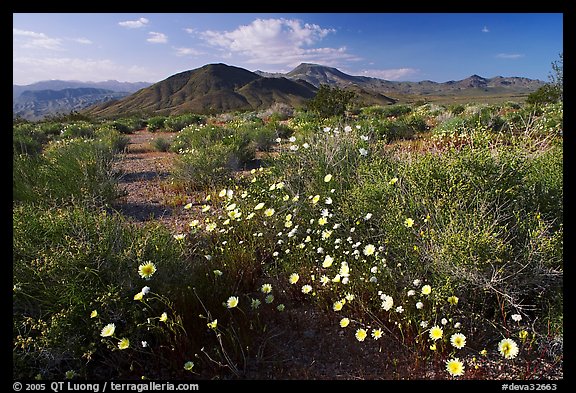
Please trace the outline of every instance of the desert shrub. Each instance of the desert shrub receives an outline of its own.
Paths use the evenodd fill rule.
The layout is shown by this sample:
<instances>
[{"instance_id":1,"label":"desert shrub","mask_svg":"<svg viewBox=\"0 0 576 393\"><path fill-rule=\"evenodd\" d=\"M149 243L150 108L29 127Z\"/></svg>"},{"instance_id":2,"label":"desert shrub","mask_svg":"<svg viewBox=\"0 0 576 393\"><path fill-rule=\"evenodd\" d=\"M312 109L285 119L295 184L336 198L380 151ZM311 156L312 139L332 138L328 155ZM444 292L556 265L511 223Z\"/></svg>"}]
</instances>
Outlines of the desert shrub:
<instances>
[{"instance_id":1,"label":"desert shrub","mask_svg":"<svg viewBox=\"0 0 576 393\"><path fill-rule=\"evenodd\" d=\"M231 162L233 154L230 146L220 142L214 142L209 149L192 150L188 150L180 154L175 163L173 177L176 182L184 184L189 190L198 190L211 189L221 186L227 182L231 174Z\"/></svg>"},{"instance_id":2,"label":"desert shrub","mask_svg":"<svg viewBox=\"0 0 576 393\"><path fill-rule=\"evenodd\" d=\"M15 155L13 162L14 166L13 173L14 178L13 187L16 202L22 197L24 201L48 204L55 203L69 203L74 200L84 202L90 205L100 205L113 200L116 196L115 181L112 168L114 153L111 148L101 141L74 139L63 141L58 141L48 144L42 156L37 160L31 160Z\"/></svg>"},{"instance_id":3,"label":"desert shrub","mask_svg":"<svg viewBox=\"0 0 576 393\"><path fill-rule=\"evenodd\" d=\"M456 104L449 107L449 111L454 115L458 115L462 114L465 110L465 106L461 104Z\"/></svg>"},{"instance_id":4,"label":"desert shrub","mask_svg":"<svg viewBox=\"0 0 576 393\"><path fill-rule=\"evenodd\" d=\"M205 116L194 114L184 114L180 115L175 115L167 117L164 122L164 126L168 132L178 132L186 127L190 125L198 125L205 124L206 120Z\"/></svg>"},{"instance_id":5,"label":"desert shrub","mask_svg":"<svg viewBox=\"0 0 576 393\"><path fill-rule=\"evenodd\" d=\"M250 138L254 143L256 151L262 151L267 152L271 151L276 139L278 134L277 132L278 128L267 125L266 126L253 129L250 134ZM284 135L286 133L281 133Z\"/></svg>"},{"instance_id":6,"label":"desert shrub","mask_svg":"<svg viewBox=\"0 0 576 393\"><path fill-rule=\"evenodd\" d=\"M505 309L509 313L521 313L535 320L541 317L547 302L554 299L561 285L561 269L558 238L562 234L550 226L562 219L559 214L539 222L533 219L536 205L524 193L531 193L533 187L527 179L540 164L517 147L507 148L503 145L496 153L485 147L447 152L442 155L428 154L398 158L385 157L377 164L359 168L361 174L346 201L353 201L346 206L356 217L371 211L378 223L377 232L372 237L385 237L388 265L402 264L412 276L427 277L433 287L446 286L460 298L466 299L465 314L472 315L480 314L489 319L498 320L499 309ZM394 226L406 217L413 217L415 230L408 232L394 230ZM546 243L551 254L543 258L539 248ZM562 171L556 164L551 170L556 174L551 177L558 179ZM551 203L559 198L557 194L548 196ZM513 282L503 279L504 274L514 278ZM537 282L548 282L547 287L540 286ZM555 188L558 193L560 185L556 179ZM554 266L553 271L546 267L550 262ZM495 280L494 270L500 271ZM492 289L486 292L487 282ZM392 185L390 179L399 179ZM524 305L528 298L531 305ZM547 230L537 229L543 225ZM538 232L538 240L533 239Z\"/></svg>"},{"instance_id":7,"label":"desert shrub","mask_svg":"<svg viewBox=\"0 0 576 393\"><path fill-rule=\"evenodd\" d=\"M58 122L41 122L37 124L36 128L47 136L52 137L60 135L61 131L63 127L63 124Z\"/></svg>"},{"instance_id":8,"label":"desert shrub","mask_svg":"<svg viewBox=\"0 0 576 393\"><path fill-rule=\"evenodd\" d=\"M419 116L409 116L404 118L392 119L388 118L381 120L374 124L375 134L381 139L389 142L402 139L410 139L417 134L426 130L427 126L423 119Z\"/></svg>"},{"instance_id":9,"label":"desert shrub","mask_svg":"<svg viewBox=\"0 0 576 393\"><path fill-rule=\"evenodd\" d=\"M124 221L116 216L101 214L79 207L51 210L33 209L23 205L15 207L13 220L14 240L13 280L14 378L32 379L40 375L44 379L63 379L65 371L72 370L81 378L94 379L127 377L131 368L139 376L151 373L159 378L168 376L162 374L161 368L174 367L170 348L182 345L179 316L173 312L166 295L175 296L173 289L183 285L181 276L186 270L181 246L166 229L159 227L138 228L126 226ZM139 265L152 261L157 267L157 272L147 281L138 275ZM108 323L114 323L116 328L113 337L101 337L101 331ZM145 285L151 289L140 303L134 297ZM118 342L123 338L129 339L129 347L126 351L118 350ZM164 311L168 314L163 323L159 318ZM141 341L146 341L149 346L143 347ZM147 363L147 367L133 365Z\"/></svg>"},{"instance_id":10,"label":"desert shrub","mask_svg":"<svg viewBox=\"0 0 576 393\"><path fill-rule=\"evenodd\" d=\"M529 94L525 102L531 105L542 105L556 103L560 101L562 97L562 91L555 85L550 84L546 84L534 92Z\"/></svg>"},{"instance_id":11,"label":"desert shrub","mask_svg":"<svg viewBox=\"0 0 576 393\"><path fill-rule=\"evenodd\" d=\"M432 130L433 134L438 137L451 136L456 136L462 133L466 133L469 129L468 123L464 117L459 116L455 117L451 117L443 121L439 124Z\"/></svg>"},{"instance_id":12,"label":"desert shrub","mask_svg":"<svg viewBox=\"0 0 576 393\"><path fill-rule=\"evenodd\" d=\"M167 152L169 151L171 146L171 142L167 139L166 138L158 137L159 138L155 138L152 142L152 145L155 150L161 152Z\"/></svg>"},{"instance_id":13,"label":"desert shrub","mask_svg":"<svg viewBox=\"0 0 576 393\"><path fill-rule=\"evenodd\" d=\"M19 154L38 155L42 150L43 146L48 140L46 134L39 130L37 128L34 124L26 123L22 123L13 125L13 150L14 154Z\"/></svg>"},{"instance_id":14,"label":"desert shrub","mask_svg":"<svg viewBox=\"0 0 576 393\"><path fill-rule=\"evenodd\" d=\"M132 117L124 117L112 120L105 121L103 124L104 126L108 126L112 128L122 134L131 134L136 131L143 129L146 125L146 121L140 117L130 116Z\"/></svg>"},{"instance_id":15,"label":"desert shrub","mask_svg":"<svg viewBox=\"0 0 576 393\"><path fill-rule=\"evenodd\" d=\"M93 138L94 136L95 126L88 122L84 122L80 122L68 123L62 128L61 133L61 137L69 139L72 138Z\"/></svg>"},{"instance_id":16,"label":"desert shrub","mask_svg":"<svg viewBox=\"0 0 576 393\"><path fill-rule=\"evenodd\" d=\"M321 118L326 118L334 116L341 116L345 115L347 109L355 96L354 92L341 89L337 87L331 87L327 85L321 85L314 98L313 98L307 102L306 107L308 111L312 112Z\"/></svg>"},{"instance_id":17,"label":"desert shrub","mask_svg":"<svg viewBox=\"0 0 576 393\"><path fill-rule=\"evenodd\" d=\"M259 113L257 117L267 120L271 122L276 122L286 120L290 118L294 115L294 108L286 104L282 103L274 103L271 107Z\"/></svg>"},{"instance_id":18,"label":"desert shrub","mask_svg":"<svg viewBox=\"0 0 576 393\"><path fill-rule=\"evenodd\" d=\"M155 132L164 128L165 126L165 122L167 118L166 116L156 116L149 118L147 121L147 127L148 131L153 132Z\"/></svg>"},{"instance_id":19,"label":"desert shrub","mask_svg":"<svg viewBox=\"0 0 576 393\"><path fill-rule=\"evenodd\" d=\"M106 126L101 126L96 129L95 134L95 139L98 139L98 141L103 142L106 147L114 154L124 152L129 144L129 138L125 135L117 131L114 127Z\"/></svg>"}]
</instances>

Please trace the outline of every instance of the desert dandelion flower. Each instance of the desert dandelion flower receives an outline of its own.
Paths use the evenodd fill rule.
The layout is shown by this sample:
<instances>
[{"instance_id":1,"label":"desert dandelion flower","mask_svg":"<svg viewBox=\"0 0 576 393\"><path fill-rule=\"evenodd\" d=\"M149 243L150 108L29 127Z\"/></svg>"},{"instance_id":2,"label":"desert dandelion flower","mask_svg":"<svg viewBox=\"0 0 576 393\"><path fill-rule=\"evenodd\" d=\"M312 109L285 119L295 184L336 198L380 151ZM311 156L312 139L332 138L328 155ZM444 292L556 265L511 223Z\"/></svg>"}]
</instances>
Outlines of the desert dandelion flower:
<instances>
[{"instance_id":1,"label":"desert dandelion flower","mask_svg":"<svg viewBox=\"0 0 576 393\"><path fill-rule=\"evenodd\" d=\"M355 334L356 339L361 342L364 341L367 336L367 331L364 329L360 328L359 330L358 328Z\"/></svg>"},{"instance_id":2,"label":"desert dandelion flower","mask_svg":"<svg viewBox=\"0 0 576 393\"><path fill-rule=\"evenodd\" d=\"M291 284L295 284L297 283L299 279L299 275L296 273L292 273L289 278L289 283Z\"/></svg>"},{"instance_id":3,"label":"desert dandelion flower","mask_svg":"<svg viewBox=\"0 0 576 393\"><path fill-rule=\"evenodd\" d=\"M374 245L370 244L366 245L363 250L364 255L369 256L374 254L375 250L376 250Z\"/></svg>"},{"instance_id":4,"label":"desert dandelion flower","mask_svg":"<svg viewBox=\"0 0 576 393\"><path fill-rule=\"evenodd\" d=\"M239 301L238 297L234 296L230 296L226 302L226 307L229 308L233 308L237 306L239 302Z\"/></svg>"},{"instance_id":5,"label":"desert dandelion flower","mask_svg":"<svg viewBox=\"0 0 576 393\"><path fill-rule=\"evenodd\" d=\"M373 329L371 334L374 340L377 340L382 337L383 333L381 329L379 328L377 329Z\"/></svg>"},{"instance_id":6,"label":"desert dandelion flower","mask_svg":"<svg viewBox=\"0 0 576 393\"><path fill-rule=\"evenodd\" d=\"M265 216L269 217L272 216L275 212L275 211L273 208L269 208L264 211Z\"/></svg>"},{"instance_id":7,"label":"desert dandelion flower","mask_svg":"<svg viewBox=\"0 0 576 393\"><path fill-rule=\"evenodd\" d=\"M98 312L95 310L93 310L90 315L90 318L94 318L98 316Z\"/></svg>"},{"instance_id":8,"label":"desert dandelion flower","mask_svg":"<svg viewBox=\"0 0 576 393\"><path fill-rule=\"evenodd\" d=\"M421 290L421 293L424 295L429 295L431 292L431 286L429 285L424 285Z\"/></svg>"},{"instance_id":9,"label":"desert dandelion flower","mask_svg":"<svg viewBox=\"0 0 576 393\"><path fill-rule=\"evenodd\" d=\"M466 343L466 338L464 334L460 333L456 333L451 336L450 341L453 346L458 349L460 349L464 347Z\"/></svg>"},{"instance_id":10,"label":"desert dandelion flower","mask_svg":"<svg viewBox=\"0 0 576 393\"><path fill-rule=\"evenodd\" d=\"M347 317L340 319L340 323L339 323L342 328L344 328L348 326L350 322L349 318L345 318Z\"/></svg>"},{"instance_id":11,"label":"desert dandelion flower","mask_svg":"<svg viewBox=\"0 0 576 393\"><path fill-rule=\"evenodd\" d=\"M309 285L305 285L301 287L303 288L301 289L304 294L307 294L311 292L312 291L312 287Z\"/></svg>"},{"instance_id":12,"label":"desert dandelion flower","mask_svg":"<svg viewBox=\"0 0 576 393\"><path fill-rule=\"evenodd\" d=\"M101 331L101 334L99 334L103 337L109 337L114 335L115 329L115 324L113 323L109 323L111 324L107 324Z\"/></svg>"},{"instance_id":13,"label":"desert dandelion flower","mask_svg":"<svg viewBox=\"0 0 576 393\"><path fill-rule=\"evenodd\" d=\"M159 320L162 322L166 322L168 318L168 316L166 312L163 312L160 317Z\"/></svg>"},{"instance_id":14,"label":"desert dandelion flower","mask_svg":"<svg viewBox=\"0 0 576 393\"><path fill-rule=\"evenodd\" d=\"M130 344L130 343L129 339L125 338L123 338L119 341L118 346L118 347L121 351L122 350L129 348Z\"/></svg>"},{"instance_id":15,"label":"desert dandelion flower","mask_svg":"<svg viewBox=\"0 0 576 393\"><path fill-rule=\"evenodd\" d=\"M412 227L414 223L414 220L412 218L408 218L404 221L404 225L408 228Z\"/></svg>"},{"instance_id":16,"label":"desert dandelion flower","mask_svg":"<svg viewBox=\"0 0 576 393\"><path fill-rule=\"evenodd\" d=\"M324 182L328 183L329 182L331 181L332 177L332 175L331 174L327 174L324 178Z\"/></svg>"},{"instance_id":17,"label":"desert dandelion flower","mask_svg":"<svg viewBox=\"0 0 576 393\"><path fill-rule=\"evenodd\" d=\"M265 293L266 294L270 293L272 290L272 285L268 283L261 285L261 292Z\"/></svg>"},{"instance_id":18,"label":"desert dandelion flower","mask_svg":"<svg viewBox=\"0 0 576 393\"><path fill-rule=\"evenodd\" d=\"M157 270L155 264L151 262L141 263L138 269L138 272L141 277L145 279L149 279L156 271Z\"/></svg>"},{"instance_id":19,"label":"desert dandelion flower","mask_svg":"<svg viewBox=\"0 0 576 393\"><path fill-rule=\"evenodd\" d=\"M343 306L343 302L341 301L336 301L333 305L333 310L335 311L339 311L341 310Z\"/></svg>"},{"instance_id":20,"label":"desert dandelion flower","mask_svg":"<svg viewBox=\"0 0 576 393\"><path fill-rule=\"evenodd\" d=\"M464 374L464 366L462 362L457 358L453 358L446 361L446 369L448 373L452 376L460 376Z\"/></svg>"},{"instance_id":21,"label":"desert dandelion flower","mask_svg":"<svg viewBox=\"0 0 576 393\"><path fill-rule=\"evenodd\" d=\"M429 331L429 337L433 340L437 340L443 337L443 330L438 325L434 325Z\"/></svg>"},{"instance_id":22,"label":"desert dandelion flower","mask_svg":"<svg viewBox=\"0 0 576 393\"><path fill-rule=\"evenodd\" d=\"M508 359L512 359L516 357L518 355L519 351L518 345L511 339L507 338L502 340L501 340L498 345L498 350L504 358Z\"/></svg>"}]
</instances>

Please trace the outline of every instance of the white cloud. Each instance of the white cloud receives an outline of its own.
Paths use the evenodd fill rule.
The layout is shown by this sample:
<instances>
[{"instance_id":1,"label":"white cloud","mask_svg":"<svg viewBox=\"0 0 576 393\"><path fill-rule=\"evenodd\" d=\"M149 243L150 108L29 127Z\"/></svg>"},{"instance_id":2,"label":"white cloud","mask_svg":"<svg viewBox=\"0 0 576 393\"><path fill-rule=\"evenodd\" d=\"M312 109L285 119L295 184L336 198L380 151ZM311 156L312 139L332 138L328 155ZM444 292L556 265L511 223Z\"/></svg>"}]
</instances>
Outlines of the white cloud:
<instances>
[{"instance_id":1,"label":"white cloud","mask_svg":"<svg viewBox=\"0 0 576 393\"><path fill-rule=\"evenodd\" d=\"M510 53L499 53L501 54L497 54L496 57L502 59L518 59L524 57L524 54Z\"/></svg>"},{"instance_id":2,"label":"white cloud","mask_svg":"<svg viewBox=\"0 0 576 393\"><path fill-rule=\"evenodd\" d=\"M177 57L178 56L196 56L203 55L204 53L193 48L181 47L173 47L173 48L176 52Z\"/></svg>"},{"instance_id":3,"label":"white cloud","mask_svg":"<svg viewBox=\"0 0 576 393\"><path fill-rule=\"evenodd\" d=\"M139 28L143 27L147 25L149 21L147 18L142 17L137 20L119 22L118 25L128 28Z\"/></svg>"},{"instance_id":4,"label":"white cloud","mask_svg":"<svg viewBox=\"0 0 576 393\"><path fill-rule=\"evenodd\" d=\"M485 33L489 33L490 31L487 26L484 26L481 31L481 32Z\"/></svg>"},{"instance_id":5,"label":"white cloud","mask_svg":"<svg viewBox=\"0 0 576 393\"><path fill-rule=\"evenodd\" d=\"M72 39L76 42L82 44L89 45L87 44L92 44L92 41L88 39L84 38L75 38L77 39Z\"/></svg>"},{"instance_id":6,"label":"white cloud","mask_svg":"<svg viewBox=\"0 0 576 393\"><path fill-rule=\"evenodd\" d=\"M361 71L361 76L373 77L386 80L394 80L392 81L404 80L408 77L416 74L420 71L418 69L410 68L398 68L394 69L368 70Z\"/></svg>"},{"instance_id":7,"label":"white cloud","mask_svg":"<svg viewBox=\"0 0 576 393\"><path fill-rule=\"evenodd\" d=\"M107 59L94 59L63 57L47 57L43 58L22 56L18 57L13 57L13 79L15 84L28 84L43 80L57 79L68 80L76 80L87 81L86 76L89 75L91 81L101 81L114 79L121 81L128 81L132 82L156 80L158 77L145 67L134 65L127 66L118 64L111 60Z\"/></svg>"},{"instance_id":8,"label":"white cloud","mask_svg":"<svg viewBox=\"0 0 576 393\"><path fill-rule=\"evenodd\" d=\"M13 28L13 36L15 40L20 36L22 41L21 48L34 49L62 50L62 40L58 38L53 38L49 37L43 33L41 33Z\"/></svg>"},{"instance_id":9,"label":"white cloud","mask_svg":"<svg viewBox=\"0 0 576 393\"><path fill-rule=\"evenodd\" d=\"M345 61L360 60L346 51L346 47L335 48L325 47L312 47L331 33L335 33L335 29L323 28L318 25L305 23L299 20L283 19L257 19L247 25L243 25L231 31L216 31L210 30L198 33L200 37L211 46L219 48L228 53L233 53L246 57L246 62L250 64L263 64L295 66L302 62L317 62L327 65L337 65Z\"/></svg>"},{"instance_id":10,"label":"white cloud","mask_svg":"<svg viewBox=\"0 0 576 393\"><path fill-rule=\"evenodd\" d=\"M156 32L149 32L150 37L146 40L149 42L152 43L166 43L168 42L168 38L164 33Z\"/></svg>"}]
</instances>

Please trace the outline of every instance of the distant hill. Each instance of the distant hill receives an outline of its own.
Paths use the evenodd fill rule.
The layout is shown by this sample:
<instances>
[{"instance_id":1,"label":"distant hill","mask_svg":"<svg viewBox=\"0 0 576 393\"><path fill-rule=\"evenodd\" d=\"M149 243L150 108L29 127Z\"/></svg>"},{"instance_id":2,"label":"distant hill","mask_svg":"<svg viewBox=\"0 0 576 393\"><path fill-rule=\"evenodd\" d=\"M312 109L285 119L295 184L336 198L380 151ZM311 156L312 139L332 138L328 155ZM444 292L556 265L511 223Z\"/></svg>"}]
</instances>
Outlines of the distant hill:
<instances>
[{"instance_id":1,"label":"distant hill","mask_svg":"<svg viewBox=\"0 0 576 393\"><path fill-rule=\"evenodd\" d=\"M179 114L187 112L204 113L214 113L239 110L253 110L266 108L277 102L287 104L295 107L301 106L316 94L316 88L305 81L296 81L285 78L266 78L242 68L221 64L209 64L200 68L179 73L152 85L118 101L94 106L85 111L90 115L108 117L137 112L164 114Z\"/></svg>"},{"instance_id":2,"label":"distant hill","mask_svg":"<svg viewBox=\"0 0 576 393\"><path fill-rule=\"evenodd\" d=\"M83 109L97 103L106 102L124 97L142 88L151 85L147 82L121 82L114 80L99 82L89 82L54 80L49 80L27 85L13 85L13 117L17 116L33 121L40 120L50 115L65 114Z\"/></svg>"},{"instance_id":3,"label":"distant hill","mask_svg":"<svg viewBox=\"0 0 576 393\"><path fill-rule=\"evenodd\" d=\"M79 88L67 88L60 90L27 90L22 92L17 99L13 101L13 116L22 118L33 121L41 120L50 115L54 115L67 114L73 111L79 111L97 103L105 102L118 99L130 94L125 92L115 92L111 90L86 87Z\"/></svg>"},{"instance_id":4,"label":"distant hill","mask_svg":"<svg viewBox=\"0 0 576 393\"><path fill-rule=\"evenodd\" d=\"M450 81L441 83L427 80L418 82L411 82L391 81L372 77L348 75L335 68L309 63L302 63L286 74L273 73L267 74L272 77L285 77L291 79L302 79L317 87L323 84L345 88L353 86L368 92L378 93L391 98L397 95L413 95L417 96L438 95L455 96L476 94L485 95L507 93L512 94L516 93L523 94L533 92L546 83L542 81L519 77L506 77L498 76L491 78L485 78L475 75L459 81Z\"/></svg>"},{"instance_id":5,"label":"distant hill","mask_svg":"<svg viewBox=\"0 0 576 393\"><path fill-rule=\"evenodd\" d=\"M349 75L342 72L335 68L314 64L302 63L291 71L286 74L286 77L293 79L302 79L307 81L317 87L318 87L322 84L327 84L331 86L337 86L343 88L352 85L356 85L364 87L366 77L358 77Z\"/></svg>"},{"instance_id":6,"label":"distant hill","mask_svg":"<svg viewBox=\"0 0 576 393\"><path fill-rule=\"evenodd\" d=\"M115 92L119 92L132 93L140 89L152 85L148 82L120 82L115 80L111 80L99 82L86 82L76 81L54 80L46 80L27 85L13 85L13 100L17 99L23 91L51 90L60 90L74 88L95 88L111 90Z\"/></svg>"}]
</instances>

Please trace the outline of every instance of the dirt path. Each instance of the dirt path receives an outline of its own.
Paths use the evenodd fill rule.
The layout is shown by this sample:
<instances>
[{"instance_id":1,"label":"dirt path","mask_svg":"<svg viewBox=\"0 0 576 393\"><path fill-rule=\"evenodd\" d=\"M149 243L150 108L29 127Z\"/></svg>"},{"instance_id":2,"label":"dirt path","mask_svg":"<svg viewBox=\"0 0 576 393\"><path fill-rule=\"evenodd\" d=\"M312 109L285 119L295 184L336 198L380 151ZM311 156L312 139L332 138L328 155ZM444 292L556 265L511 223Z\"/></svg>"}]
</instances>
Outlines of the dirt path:
<instances>
[{"instance_id":1,"label":"dirt path","mask_svg":"<svg viewBox=\"0 0 576 393\"><path fill-rule=\"evenodd\" d=\"M116 164L116 170L120 173L119 188L121 196L113 205L116 210L135 223L145 223L153 220L158 221L176 233L184 232L192 217L190 213L183 209L183 204L190 202L189 197L171 185L170 177L173 167L176 153L156 151L153 146L153 141L158 138L163 138L169 141L173 140L176 134L163 132L152 133L144 129L128 135L130 140L125 154Z\"/></svg>"}]
</instances>

